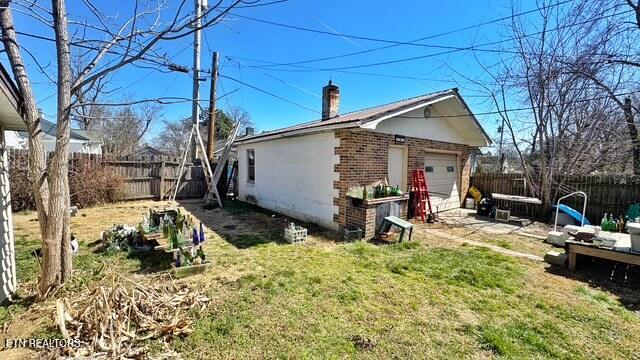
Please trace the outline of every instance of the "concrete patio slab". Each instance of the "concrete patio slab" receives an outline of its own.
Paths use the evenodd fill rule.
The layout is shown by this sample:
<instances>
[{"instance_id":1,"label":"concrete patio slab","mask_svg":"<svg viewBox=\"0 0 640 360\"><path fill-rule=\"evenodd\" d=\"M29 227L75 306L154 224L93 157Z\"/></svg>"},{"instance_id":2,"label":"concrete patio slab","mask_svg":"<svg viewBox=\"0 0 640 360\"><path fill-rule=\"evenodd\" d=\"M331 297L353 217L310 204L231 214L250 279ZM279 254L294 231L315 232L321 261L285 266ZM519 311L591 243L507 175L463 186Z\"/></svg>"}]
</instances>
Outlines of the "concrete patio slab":
<instances>
[{"instance_id":1,"label":"concrete patio slab","mask_svg":"<svg viewBox=\"0 0 640 360\"><path fill-rule=\"evenodd\" d=\"M520 235L546 238L546 234L551 230L550 226L544 223L533 221L528 219L516 218L509 222L499 222L491 218L477 215L476 211L471 209L454 209L439 213L438 218L440 222L450 225L462 226L494 234L503 234L516 233Z\"/></svg>"}]
</instances>

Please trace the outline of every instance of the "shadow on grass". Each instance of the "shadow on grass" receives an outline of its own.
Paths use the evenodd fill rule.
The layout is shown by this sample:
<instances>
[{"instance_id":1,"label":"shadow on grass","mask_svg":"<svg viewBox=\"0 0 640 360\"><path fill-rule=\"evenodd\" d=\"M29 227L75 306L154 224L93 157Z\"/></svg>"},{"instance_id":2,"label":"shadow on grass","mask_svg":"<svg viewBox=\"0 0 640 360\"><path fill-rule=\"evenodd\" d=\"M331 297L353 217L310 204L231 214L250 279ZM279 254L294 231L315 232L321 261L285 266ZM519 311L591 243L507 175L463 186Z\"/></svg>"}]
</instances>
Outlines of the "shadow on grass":
<instances>
[{"instance_id":1,"label":"shadow on grass","mask_svg":"<svg viewBox=\"0 0 640 360\"><path fill-rule=\"evenodd\" d=\"M323 228L317 225L293 219L279 213L248 203L236 200L224 200L222 209L211 210L206 208L202 203L190 201L180 202L180 205L196 217L203 221L207 227L213 230L229 243L239 249L246 249L251 247L269 243L288 244L284 239L284 229L288 223L293 222L308 229L308 235L325 238L334 241L339 238L337 232ZM208 218L204 216L209 212L213 214L221 210L224 214L238 220L234 224L224 223L218 223L214 220L204 220ZM244 229L254 229L251 233L247 233Z\"/></svg>"},{"instance_id":2,"label":"shadow on grass","mask_svg":"<svg viewBox=\"0 0 640 360\"><path fill-rule=\"evenodd\" d=\"M173 260L172 253L156 250L154 251L130 251L127 256L128 259L137 260L140 264L140 269L136 271L136 273L143 274L165 271L171 269L171 264Z\"/></svg>"},{"instance_id":3,"label":"shadow on grass","mask_svg":"<svg viewBox=\"0 0 640 360\"><path fill-rule=\"evenodd\" d=\"M227 234L222 236L225 240L239 249L246 249L254 246L271 243L283 244L287 244L283 237L283 231L279 230L271 230L269 231L260 232L253 234L244 234L233 236Z\"/></svg>"},{"instance_id":4,"label":"shadow on grass","mask_svg":"<svg viewBox=\"0 0 640 360\"><path fill-rule=\"evenodd\" d=\"M577 266L575 272L568 269L569 268L554 265L547 267L546 271L552 274L565 277L570 279L584 283L588 287L600 289L608 291L619 297L620 304L631 311L640 311L640 267L612 261L579 255L577 257Z\"/></svg>"},{"instance_id":5,"label":"shadow on grass","mask_svg":"<svg viewBox=\"0 0 640 360\"><path fill-rule=\"evenodd\" d=\"M18 294L12 296L11 300L5 299L0 305L1 306L8 307L13 305L24 308L28 308L35 303L37 299L35 293L31 293L28 295L24 296L18 293Z\"/></svg>"},{"instance_id":6,"label":"shadow on grass","mask_svg":"<svg viewBox=\"0 0 640 360\"><path fill-rule=\"evenodd\" d=\"M171 264L173 260L172 253L159 250L131 250L127 252L110 252L103 246L95 246L91 252L96 255L111 256L121 254L128 260L133 260L139 262L139 269L134 272L140 274L145 274L165 271L171 269Z\"/></svg>"}]
</instances>

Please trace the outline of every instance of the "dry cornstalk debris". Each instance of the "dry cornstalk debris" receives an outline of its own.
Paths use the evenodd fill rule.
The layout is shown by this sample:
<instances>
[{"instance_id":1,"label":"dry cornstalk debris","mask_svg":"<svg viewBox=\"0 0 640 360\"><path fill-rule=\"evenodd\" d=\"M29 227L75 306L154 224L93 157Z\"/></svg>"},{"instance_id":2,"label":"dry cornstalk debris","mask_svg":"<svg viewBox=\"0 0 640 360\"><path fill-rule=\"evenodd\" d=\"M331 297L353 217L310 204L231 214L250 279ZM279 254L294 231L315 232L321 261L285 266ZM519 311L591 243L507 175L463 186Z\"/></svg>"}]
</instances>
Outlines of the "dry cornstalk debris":
<instances>
[{"instance_id":1,"label":"dry cornstalk debris","mask_svg":"<svg viewBox=\"0 0 640 360\"><path fill-rule=\"evenodd\" d=\"M109 285L103 284L71 298L58 299L56 305L56 321L64 338L80 340L80 348L66 348L64 356L79 358L148 358L148 350L143 341L150 339L159 339L165 343L175 336L187 335L192 332L191 324L193 317L188 313L192 310L204 310L210 301L207 297L189 288L186 284L176 282L167 275L150 279L147 285L118 274L114 274ZM170 351L159 355L163 358L173 358L180 356L176 353Z\"/></svg>"}]
</instances>

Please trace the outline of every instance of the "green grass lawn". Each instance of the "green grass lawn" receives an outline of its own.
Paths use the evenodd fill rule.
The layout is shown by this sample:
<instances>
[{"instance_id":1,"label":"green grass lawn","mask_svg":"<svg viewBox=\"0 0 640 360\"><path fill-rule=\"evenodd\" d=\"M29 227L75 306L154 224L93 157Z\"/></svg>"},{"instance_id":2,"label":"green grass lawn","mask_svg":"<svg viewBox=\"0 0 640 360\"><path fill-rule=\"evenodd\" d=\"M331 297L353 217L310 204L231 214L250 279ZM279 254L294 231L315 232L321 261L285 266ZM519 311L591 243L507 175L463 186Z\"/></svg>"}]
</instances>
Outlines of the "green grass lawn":
<instances>
[{"instance_id":1,"label":"green grass lawn","mask_svg":"<svg viewBox=\"0 0 640 360\"><path fill-rule=\"evenodd\" d=\"M306 244L292 245L282 243L278 231L288 220L249 207L230 204L227 210L206 211L194 204L184 206L210 227L205 251L215 264L209 272L181 280L208 294L213 300L208 310L197 314L192 335L172 341L171 346L186 358L443 358L608 358L628 359L640 355L640 315L622 304L614 293L594 288L585 283L547 271L543 264L508 257L487 249L468 246L443 246L441 241L414 231L415 241L392 245L375 245L367 243L337 243L328 239L329 233L313 228ZM84 210L86 217L74 218L74 227L83 241L81 254L75 260L77 275L66 292L99 280L106 267L126 273L162 272L164 258L146 259L123 254L107 255L97 252L91 242L98 237L100 226L138 218L154 202L137 202ZM37 278L38 264L27 252L38 246L28 222L34 215L16 215L16 240L20 281L32 282ZM31 316L26 303L6 316L8 307L0 308L0 321L27 319ZM510 239L497 236L493 241L507 243ZM52 324L44 321L36 331Z\"/></svg>"}]
</instances>

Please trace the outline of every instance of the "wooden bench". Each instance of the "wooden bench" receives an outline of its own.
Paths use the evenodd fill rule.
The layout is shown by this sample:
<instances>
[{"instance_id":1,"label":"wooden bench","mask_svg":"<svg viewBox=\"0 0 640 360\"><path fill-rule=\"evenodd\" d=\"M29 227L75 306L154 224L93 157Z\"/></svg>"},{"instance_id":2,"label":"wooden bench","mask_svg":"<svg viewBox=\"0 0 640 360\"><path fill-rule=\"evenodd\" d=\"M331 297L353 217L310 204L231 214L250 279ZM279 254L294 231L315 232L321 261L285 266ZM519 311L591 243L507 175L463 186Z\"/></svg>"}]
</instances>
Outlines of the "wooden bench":
<instances>
[{"instance_id":1,"label":"wooden bench","mask_svg":"<svg viewBox=\"0 0 640 360\"><path fill-rule=\"evenodd\" d=\"M409 229L409 242L411 239L413 227L413 224L407 221L402 219L395 216L388 216L384 218L384 219L380 227L380 232L385 232L389 231L392 225L398 226L401 230L399 242L402 242L405 231Z\"/></svg>"},{"instance_id":2,"label":"wooden bench","mask_svg":"<svg viewBox=\"0 0 640 360\"><path fill-rule=\"evenodd\" d=\"M612 247L605 247L598 245L572 240L567 240L565 243L565 247L568 254L568 265L570 270L575 270L576 264L576 258L577 254L589 256L636 265L640 265L640 253L632 252L630 248L630 241L620 240Z\"/></svg>"}]
</instances>

